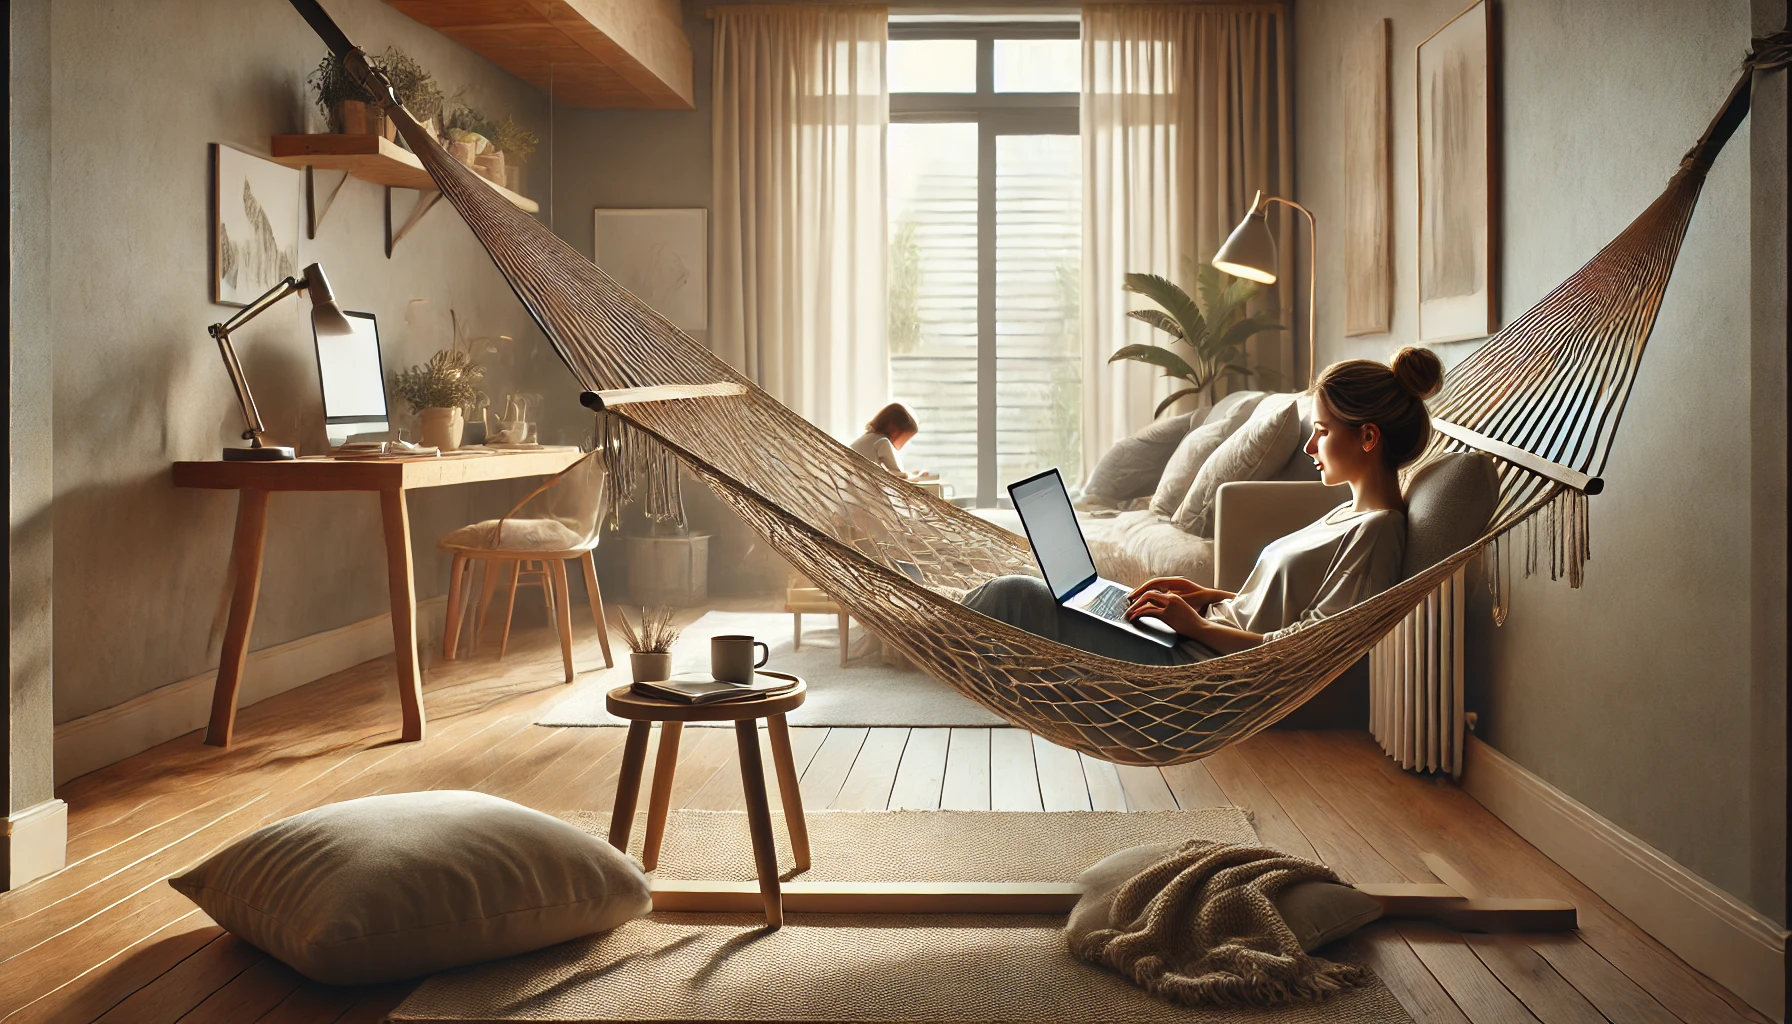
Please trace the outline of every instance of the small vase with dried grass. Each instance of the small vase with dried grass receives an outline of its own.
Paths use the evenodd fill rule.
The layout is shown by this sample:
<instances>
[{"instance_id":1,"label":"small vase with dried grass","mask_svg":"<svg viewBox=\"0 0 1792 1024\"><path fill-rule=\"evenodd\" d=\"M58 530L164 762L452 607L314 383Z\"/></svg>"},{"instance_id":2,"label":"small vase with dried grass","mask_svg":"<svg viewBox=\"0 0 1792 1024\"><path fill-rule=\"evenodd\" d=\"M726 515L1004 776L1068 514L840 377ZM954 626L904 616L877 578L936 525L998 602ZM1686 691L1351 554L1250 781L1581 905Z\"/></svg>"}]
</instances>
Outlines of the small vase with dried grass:
<instances>
[{"instance_id":1,"label":"small vase with dried grass","mask_svg":"<svg viewBox=\"0 0 1792 1024\"><path fill-rule=\"evenodd\" d=\"M673 610L667 606L659 606L651 609L644 607L639 609L640 628L632 624L620 608L615 615L630 651L633 682L666 681L671 675L671 648L681 631L672 624Z\"/></svg>"}]
</instances>

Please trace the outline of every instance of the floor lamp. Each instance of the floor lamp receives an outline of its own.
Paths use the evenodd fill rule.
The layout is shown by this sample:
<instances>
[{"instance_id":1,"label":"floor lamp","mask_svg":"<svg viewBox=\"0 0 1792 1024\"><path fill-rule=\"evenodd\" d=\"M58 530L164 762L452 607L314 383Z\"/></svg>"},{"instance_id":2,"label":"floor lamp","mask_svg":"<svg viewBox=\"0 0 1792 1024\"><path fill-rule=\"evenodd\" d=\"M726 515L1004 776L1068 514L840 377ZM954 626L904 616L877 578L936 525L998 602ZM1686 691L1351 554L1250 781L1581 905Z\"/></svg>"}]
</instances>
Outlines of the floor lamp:
<instances>
[{"instance_id":1,"label":"floor lamp","mask_svg":"<svg viewBox=\"0 0 1792 1024\"><path fill-rule=\"evenodd\" d=\"M245 428L241 436L251 444L246 448L231 447L223 449L222 458L226 461L277 461L294 459L297 455L292 447L264 445L261 438L265 428L230 338L231 333L286 297L301 291L308 291L312 302L312 320L317 336L345 335L353 333L352 327L335 302L332 291L320 265L315 263L306 267L301 278L287 277L225 322L211 325L208 332L217 342L244 418Z\"/></svg>"},{"instance_id":2,"label":"floor lamp","mask_svg":"<svg viewBox=\"0 0 1792 1024\"><path fill-rule=\"evenodd\" d=\"M1278 202L1298 210L1306 216L1313 241L1310 251L1309 295L1309 386L1316 378L1316 226L1312 212L1295 201L1277 196L1267 196L1258 189L1250 209L1213 258L1212 264L1216 269L1233 276L1265 284L1275 284L1278 280L1276 243L1267 223L1267 206Z\"/></svg>"}]
</instances>

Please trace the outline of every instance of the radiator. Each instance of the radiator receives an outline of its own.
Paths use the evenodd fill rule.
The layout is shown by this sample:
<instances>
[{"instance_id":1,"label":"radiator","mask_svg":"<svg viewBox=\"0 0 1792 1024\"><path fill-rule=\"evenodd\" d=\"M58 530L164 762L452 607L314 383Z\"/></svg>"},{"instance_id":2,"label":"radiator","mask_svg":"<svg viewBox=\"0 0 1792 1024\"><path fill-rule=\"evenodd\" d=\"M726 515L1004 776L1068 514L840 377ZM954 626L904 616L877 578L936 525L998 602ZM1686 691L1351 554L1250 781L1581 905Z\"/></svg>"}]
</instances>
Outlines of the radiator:
<instances>
[{"instance_id":1,"label":"radiator","mask_svg":"<svg viewBox=\"0 0 1792 1024\"><path fill-rule=\"evenodd\" d=\"M1464 573L1460 569L1372 649L1370 657L1370 723L1372 733L1383 749L1404 769L1461 775L1465 725L1463 702L1464 676Z\"/></svg>"}]
</instances>

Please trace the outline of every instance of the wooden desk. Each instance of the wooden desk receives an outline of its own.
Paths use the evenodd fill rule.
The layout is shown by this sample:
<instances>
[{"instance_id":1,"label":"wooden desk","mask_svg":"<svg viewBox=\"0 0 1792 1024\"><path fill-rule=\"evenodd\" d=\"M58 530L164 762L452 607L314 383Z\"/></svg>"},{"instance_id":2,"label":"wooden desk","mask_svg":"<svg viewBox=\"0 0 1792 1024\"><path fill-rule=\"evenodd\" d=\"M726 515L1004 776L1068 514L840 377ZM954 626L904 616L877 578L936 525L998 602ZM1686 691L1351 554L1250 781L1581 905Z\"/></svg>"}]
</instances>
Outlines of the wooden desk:
<instances>
[{"instance_id":1,"label":"wooden desk","mask_svg":"<svg viewBox=\"0 0 1792 1024\"><path fill-rule=\"evenodd\" d=\"M411 535L405 492L409 490L504 479L545 476L559 472L583 457L579 451L514 452L408 460L342 460L310 458L278 462L176 462L172 473L175 486L240 491L232 553L235 574L233 591L205 743L225 747L231 742L236 707L259 591L269 497L273 491L376 491L380 494L404 742L424 738Z\"/></svg>"}]
</instances>

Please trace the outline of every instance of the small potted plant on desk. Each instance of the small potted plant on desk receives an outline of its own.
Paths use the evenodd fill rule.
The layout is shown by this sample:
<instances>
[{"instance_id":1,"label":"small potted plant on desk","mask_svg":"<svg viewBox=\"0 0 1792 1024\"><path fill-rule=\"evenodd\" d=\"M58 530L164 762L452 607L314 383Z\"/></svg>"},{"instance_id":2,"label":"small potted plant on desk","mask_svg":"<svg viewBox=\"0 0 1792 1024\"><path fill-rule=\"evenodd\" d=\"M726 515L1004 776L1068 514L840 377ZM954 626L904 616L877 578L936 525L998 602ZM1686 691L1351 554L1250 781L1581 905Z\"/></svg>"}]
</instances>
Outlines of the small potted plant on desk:
<instances>
[{"instance_id":1,"label":"small potted plant on desk","mask_svg":"<svg viewBox=\"0 0 1792 1024\"><path fill-rule=\"evenodd\" d=\"M484 369L473 362L465 350L452 348L438 351L426 364L394 374L393 390L396 397L410 404L413 412L419 416L420 441L423 445L450 452L460 446L465 423L463 409L477 404L484 398L477 386L484 376Z\"/></svg>"},{"instance_id":2,"label":"small potted plant on desk","mask_svg":"<svg viewBox=\"0 0 1792 1024\"><path fill-rule=\"evenodd\" d=\"M631 653L632 680L636 682L669 680L671 673L671 647L681 632L671 624L673 610L665 605L652 609L640 608L640 627L638 631L619 608L616 616Z\"/></svg>"}]
</instances>

